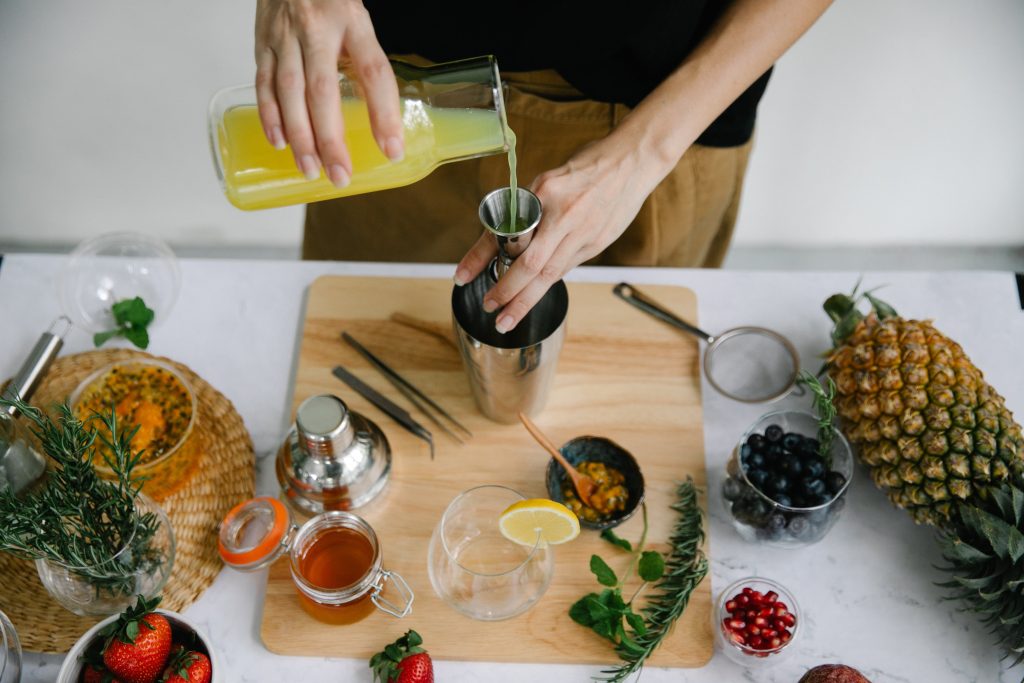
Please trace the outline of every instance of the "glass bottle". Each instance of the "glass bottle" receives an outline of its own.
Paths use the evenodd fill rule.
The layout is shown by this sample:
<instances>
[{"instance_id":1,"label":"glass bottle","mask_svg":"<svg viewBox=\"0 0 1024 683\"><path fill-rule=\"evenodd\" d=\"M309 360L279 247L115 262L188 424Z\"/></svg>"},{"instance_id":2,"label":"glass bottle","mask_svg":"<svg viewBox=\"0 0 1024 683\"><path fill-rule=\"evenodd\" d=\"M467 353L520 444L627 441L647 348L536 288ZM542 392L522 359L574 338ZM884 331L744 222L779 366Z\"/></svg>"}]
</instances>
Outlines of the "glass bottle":
<instances>
[{"instance_id":1,"label":"glass bottle","mask_svg":"<svg viewBox=\"0 0 1024 683\"><path fill-rule=\"evenodd\" d=\"M346 143L354 166L350 185L342 189L333 185L321 169L320 177L310 181L298 170L291 149L276 150L267 140L258 116L255 86L235 86L216 93L209 107L209 134L216 170L228 200L238 208L249 210L312 202L407 185L421 179L442 163L507 152L512 144L507 125L497 63L492 55L425 67L420 67L396 60L391 62L398 84L404 131L405 155L400 162L392 162L380 151L371 131L366 103L362 98L358 83L345 73L339 74Z\"/></svg>"}]
</instances>

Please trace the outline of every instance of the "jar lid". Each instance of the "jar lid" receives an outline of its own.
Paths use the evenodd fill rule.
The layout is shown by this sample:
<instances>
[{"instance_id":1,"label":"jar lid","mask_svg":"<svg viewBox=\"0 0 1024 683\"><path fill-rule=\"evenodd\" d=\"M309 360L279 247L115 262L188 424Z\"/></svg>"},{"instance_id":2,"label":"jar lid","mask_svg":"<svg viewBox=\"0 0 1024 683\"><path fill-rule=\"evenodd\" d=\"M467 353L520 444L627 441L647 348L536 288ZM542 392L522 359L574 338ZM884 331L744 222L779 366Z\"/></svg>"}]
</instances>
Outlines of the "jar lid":
<instances>
[{"instance_id":1,"label":"jar lid","mask_svg":"<svg viewBox=\"0 0 1024 683\"><path fill-rule=\"evenodd\" d=\"M256 570L268 565L289 548L292 526L289 512L280 500L270 497L259 497L238 504L228 512L221 525L218 540L219 553L226 564L241 570Z\"/></svg>"}]
</instances>

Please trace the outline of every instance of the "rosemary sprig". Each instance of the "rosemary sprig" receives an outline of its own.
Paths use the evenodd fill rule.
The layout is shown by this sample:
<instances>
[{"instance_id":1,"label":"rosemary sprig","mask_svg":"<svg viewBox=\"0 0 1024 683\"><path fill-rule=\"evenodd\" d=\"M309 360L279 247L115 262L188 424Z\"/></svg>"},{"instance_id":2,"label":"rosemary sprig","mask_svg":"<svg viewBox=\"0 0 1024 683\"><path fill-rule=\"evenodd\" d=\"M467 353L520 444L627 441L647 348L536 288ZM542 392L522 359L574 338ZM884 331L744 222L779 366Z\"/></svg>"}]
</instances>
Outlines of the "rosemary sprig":
<instances>
[{"instance_id":1,"label":"rosemary sprig","mask_svg":"<svg viewBox=\"0 0 1024 683\"><path fill-rule=\"evenodd\" d=\"M837 412L834 403L837 389L833 380L829 377L824 387L815 376L806 370L802 370L797 382L807 387L814 396L812 405L818 418L818 429L817 436L819 443L819 453L828 467L832 467L831 449L836 432L836 428L834 423Z\"/></svg>"},{"instance_id":2,"label":"rosemary sprig","mask_svg":"<svg viewBox=\"0 0 1024 683\"><path fill-rule=\"evenodd\" d=\"M669 540L671 550L665 562L665 573L654 586L655 594L650 597L642 611L644 626L639 631L631 621L631 637L618 645L616 651L623 662L620 666L606 670L595 680L618 683L641 669L648 658L661 644L685 609L693 592L708 573L708 560L700 549L704 539L703 520L697 497L697 488L689 477L677 487L676 502L670 507L680 514Z\"/></svg>"},{"instance_id":3,"label":"rosemary sprig","mask_svg":"<svg viewBox=\"0 0 1024 683\"><path fill-rule=\"evenodd\" d=\"M32 430L44 452L57 466L51 470L45 488L16 497L9 488L0 493L0 549L27 559L45 559L62 565L91 583L97 591L116 595L133 589L135 573L155 569L164 559L162 550L152 546L159 522L155 513L137 511L136 500L142 484L132 482L132 473L143 452L132 452L131 440L138 428L120 429L113 408L109 415L94 415L84 422L78 419L67 404L60 405L56 419L17 399L12 401L0 400L0 404L14 405L32 425ZM114 480L101 479L93 464L98 453L116 475ZM104 428L96 430L95 422ZM118 555L127 545L129 550Z\"/></svg>"}]
</instances>

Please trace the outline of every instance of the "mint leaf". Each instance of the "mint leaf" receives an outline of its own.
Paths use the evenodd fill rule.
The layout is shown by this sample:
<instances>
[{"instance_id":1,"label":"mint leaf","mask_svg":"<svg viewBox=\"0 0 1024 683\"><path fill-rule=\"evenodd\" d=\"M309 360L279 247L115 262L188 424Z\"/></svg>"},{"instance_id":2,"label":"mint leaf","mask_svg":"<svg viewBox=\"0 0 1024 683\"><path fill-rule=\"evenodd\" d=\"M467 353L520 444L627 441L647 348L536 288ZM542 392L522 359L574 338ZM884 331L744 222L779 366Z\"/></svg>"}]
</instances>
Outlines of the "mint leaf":
<instances>
[{"instance_id":1,"label":"mint leaf","mask_svg":"<svg viewBox=\"0 0 1024 683\"><path fill-rule=\"evenodd\" d=\"M599 583L606 586L617 586L618 580L614 572L603 559L596 555L592 555L590 562L590 569L595 575Z\"/></svg>"},{"instance_id":2,"label":"mint leaf","mask_svg":"<svg viewBox=\"0 0 1024 683\"><path fill-rule=\"evenodd\" d=\"M119 326L128 326L146 327L152 322L155 316L154 311L148 308L141 297L119 301L112 306L112 312L116 321Z\"/></svg>"},{"instance_id":3,"label":"mint leaf","mask_svg":"<svg viewBox=\"0 0 1024 683\"><path fill-rule=\"evenodd\" d=\"M606 529L601 532L600 537L612 544L628 552L632 552L633 548L630 542L618 536L610 529Z\"/></svg>"},{"instance_id":4,"label":"mint leaf","mask_svg":"<svg viewBox=\"0 0 1024 683\"><path fill-rule=\"evenodd\" d=\"M589 595L582 598L572 605L569 611L569 616L577 623L585 627L589 627L593 625L594 621L589 610L586 605L586 601Z\"/></svg>"},{"instance_id":5,"label":"mint leaf","mask_svg":"<svg viewBox=\"0 0 1024 683\"><path fill-rule=\"evenodd\" d=\"M641 556L638 567L638 573L643 580L649 582L657 581L663 576L665 567L664 560L661 554L655 551L644 551Z\"/></svg>"},{"instance_id":6,"label":"mint leaf","mask_svg":"<svg viewBox=\"0 0 1024 683\"><path fill-rule=\"evenodd\" d=\"M94 344L97 348L101 346L112 338L121 334L121 330L113 330L94 334Z\"/></svg>"},{"instance_id":7,"label":"mint leaf","mask_svg":"<svg viewBox=\"0 0 1024 683\"><path fill-rule=\"evenodd\" d=\"M630 610L625 613L625 618L638 636L643 636L647 631L646 624L642 616L633 612Z\"/></svg>"},{"instance_id":8,"label":"mint leaf","mask_svg":"<svg viewBox=\"0 0 1024 683\"><path fill-rule=\"evenodd\" d=\"M137 347L141 349L147 349L149 342L149 335L145 328L135 328L133 327L124 329L123 336L129 341Z\"/></svg>"}]
</instances>

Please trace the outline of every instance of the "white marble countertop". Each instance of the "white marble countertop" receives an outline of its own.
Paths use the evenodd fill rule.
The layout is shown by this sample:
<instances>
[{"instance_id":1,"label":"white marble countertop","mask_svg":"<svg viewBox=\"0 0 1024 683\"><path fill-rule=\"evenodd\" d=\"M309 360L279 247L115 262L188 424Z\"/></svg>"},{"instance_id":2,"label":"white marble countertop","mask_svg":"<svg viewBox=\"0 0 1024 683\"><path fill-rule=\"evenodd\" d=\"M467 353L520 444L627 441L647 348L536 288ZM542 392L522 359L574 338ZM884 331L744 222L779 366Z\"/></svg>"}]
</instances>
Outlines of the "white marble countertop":
<instances>
[{"instance_id":1,"label":"white marble countertop","mask_svg":"<svg viewBox=\"0 0 1024 683\"><path fill-rule=\"evenodd\" d=\"M794 683L810 665L839 661L857 667L875 683L1020 681L1021 669L1001 671L999 653L978 621L942 598L939 551L929 530L915 525L875 489L863 468L858 467L843 516L821 544L798 550L767 549L745 543L726 520L719 491L727 455L744 429L768 409L735 404L717 395L705 383L703 401L709 489L711 578L714 594L743 575L766 575L795 590L804 614L805 633L794 656L772 669L751 674L719 654L701 669L645 669L644 681L756 681ZM259 456L272 452L286 430L305 289L320 274L450 277L452 266L209 260L182 260L182 293L168 320L154 331L150 351L184 362L234 402L252 435ZM960 342L1019 417L1024 416L1024 364L1021 359L1024 319L1012 273L893 273L866 273L867 285L888 284L882 295L907 316L935 318L938 328ZM828 344L829 323L820 305L829 294L851 289L857 273L788 273L653 269L578 269L571 278L579 280L687 285L698 293L701 325L712 332L743 324L765 325L784 333L796 344L809 369ZM302 680L306 682L371 681L366 662L359 660L282 657L266 651L258 636L265 576L226 570L186 613L210 634L232 681ZM0 376L12 375L39 335L60 312L55 283L63 257L9 254L0 264ZM448 683L475 681L587 681L599 668L584 666L435 662L436 680ZM26 654L23 682L54 681L60 656ZM276 482L268 460L258 466L258 492L276 493ZM65 346L65 354L89 349L89 335L75 330ZM790 398L780 406L807 404Z\"/></svg>"}]
</instances>

